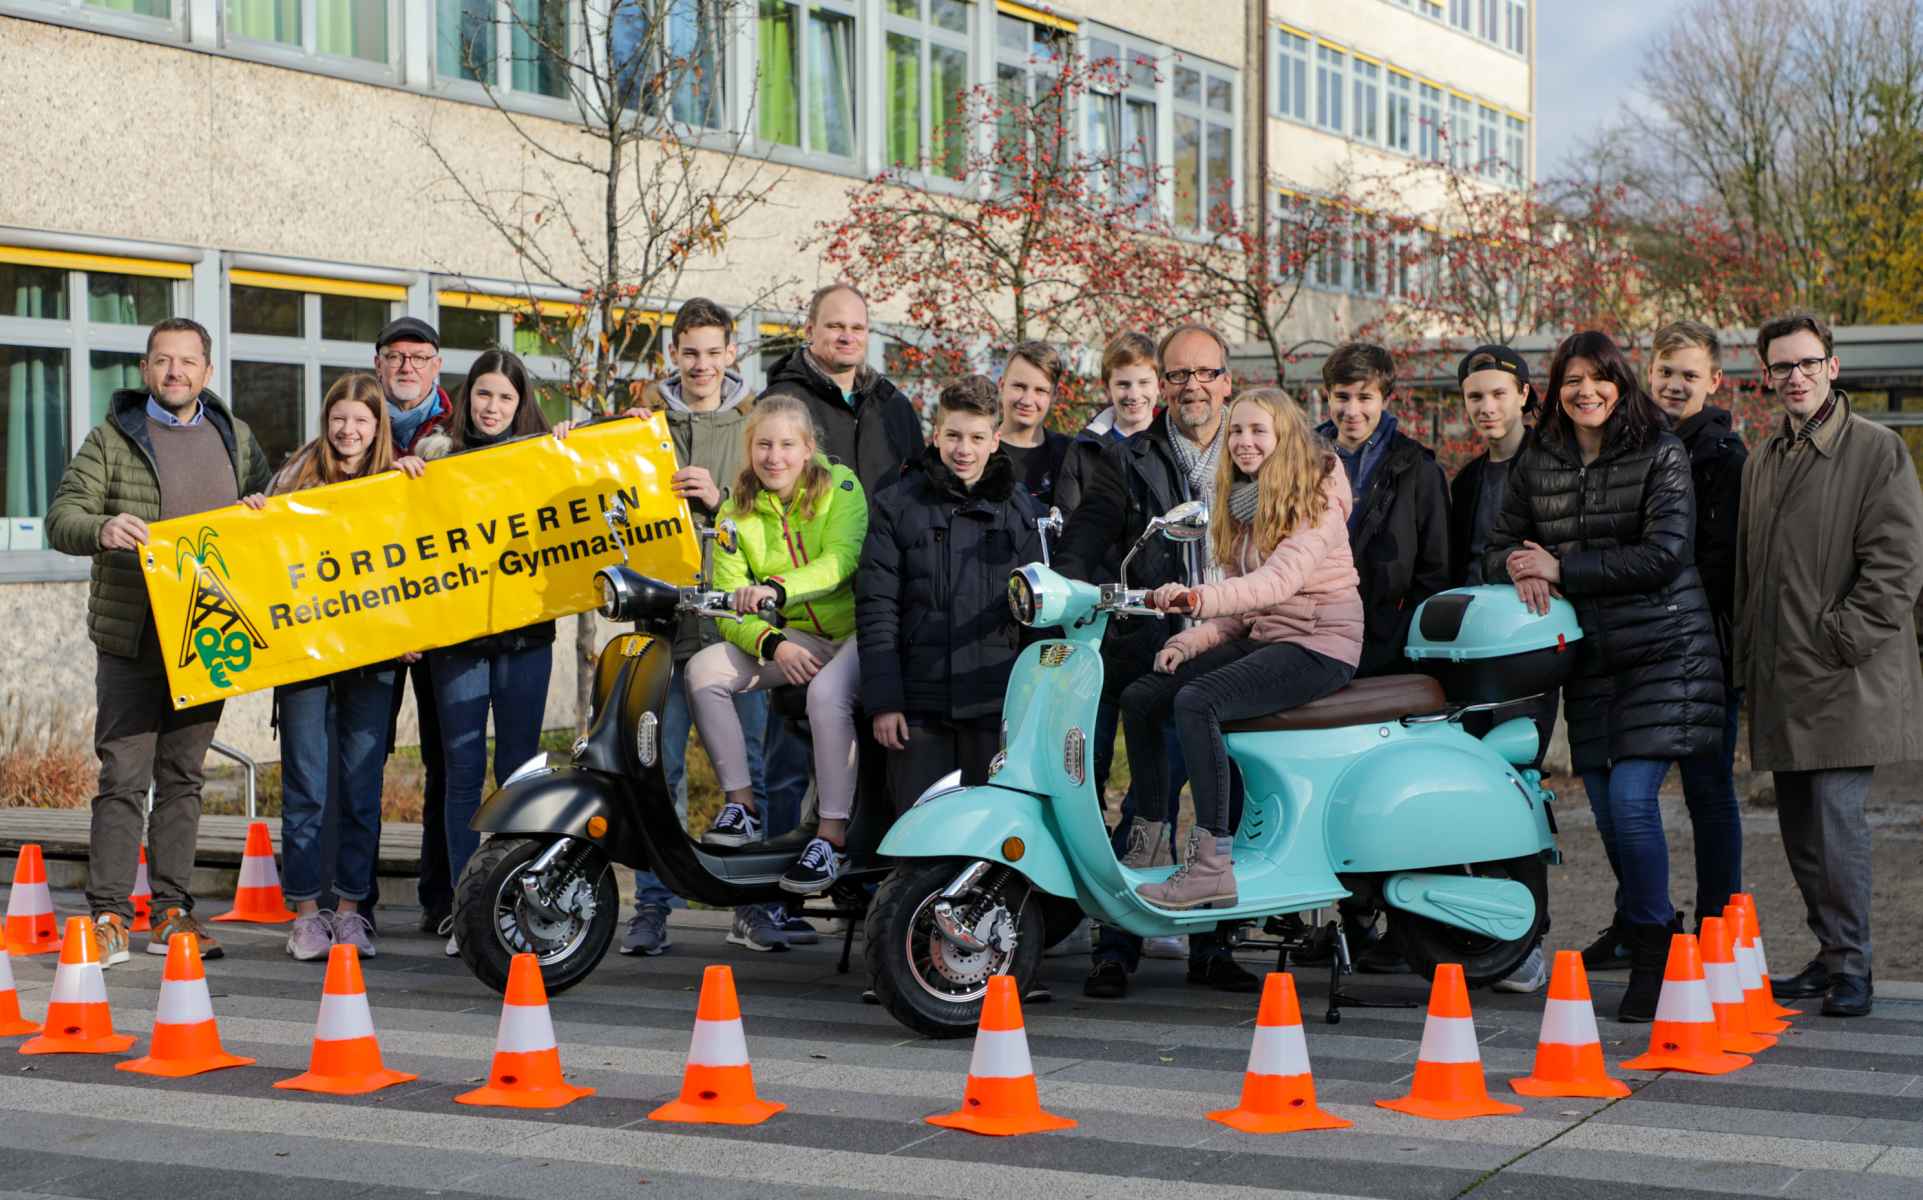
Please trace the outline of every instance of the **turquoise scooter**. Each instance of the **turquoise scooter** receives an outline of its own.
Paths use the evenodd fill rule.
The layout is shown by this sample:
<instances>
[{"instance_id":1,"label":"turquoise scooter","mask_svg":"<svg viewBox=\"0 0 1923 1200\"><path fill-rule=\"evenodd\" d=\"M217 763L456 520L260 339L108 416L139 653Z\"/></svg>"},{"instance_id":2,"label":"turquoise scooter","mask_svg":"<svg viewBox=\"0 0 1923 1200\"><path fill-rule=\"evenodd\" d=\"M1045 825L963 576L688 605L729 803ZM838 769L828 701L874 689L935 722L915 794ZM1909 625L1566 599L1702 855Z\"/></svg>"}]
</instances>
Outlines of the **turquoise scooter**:
<instances>
[{"instance_id":1,"label":"turquoise scooter","mask_svg":"<svg viewBox=\"0 0 1923 1200\"><path fill-rule=\"evenodd\" d=\"M1092 777L1090 737L1104 678L1100 646L1110 618L1158 615L1126 581L1128 562L1153 535L1188 543L1208 533L1208 508L1190 501L1155 519L1121 566L1120 583L1098 586L1067 579L1044 563L1021 567L1009 579L1010 605L1024 626L1060 628L1062 636L1027 646L1014 667L1004 707L1003 744L985 786L962 787L957 773L935 784L898 820L878 850L898 862L875 896L866 921L864 956L877 999L908 1027L933 1037L973 1037L989 975L1010 973L1025 991L1036 975L1044 948L1084 913L1144 937L1217 931L1233 945L1257 922L1281 938L1282 953L1314 943L1332 950L1331 1006L1348 955L1336 921L1314 931L1295 915L1351 897L1388 915L1388 940L1424 978L1444 961L1462 964L1470 986L1485 986L1511 973L1529 950L1544 921L1547 864L1558 861L1548 794L1528 765L1538 756L1538 732L1529 719L1507 720L1479 738L1462 729L1462 715L1546 692L1568 678L1580 632L1572 605L1556 600L1547 616L1532 615L1506 586L1463 589L1427 600L1413 621L1408 654L1430 673L1362 679L1310 705L1224 726L1227 748L1245 786L1232 850L1240 898L1234 908L1161 909L1139 898L1136 885L1166 878L1174 867L1130 870L1117 860Z\"/></svg>"}]
</instances>

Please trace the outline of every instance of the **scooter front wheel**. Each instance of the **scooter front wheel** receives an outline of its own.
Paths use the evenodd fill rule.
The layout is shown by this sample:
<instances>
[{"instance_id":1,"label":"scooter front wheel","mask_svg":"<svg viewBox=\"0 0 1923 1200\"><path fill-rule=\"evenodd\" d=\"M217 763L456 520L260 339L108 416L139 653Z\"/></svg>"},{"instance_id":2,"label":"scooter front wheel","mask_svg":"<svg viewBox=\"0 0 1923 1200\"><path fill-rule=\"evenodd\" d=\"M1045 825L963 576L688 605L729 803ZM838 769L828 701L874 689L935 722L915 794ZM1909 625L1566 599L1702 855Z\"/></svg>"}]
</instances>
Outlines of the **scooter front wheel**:
<instances>
[{"instance_id":1,"label":"scooter front wheel","mask_svg":"<svg viewBox=\"0 0 1923 1200\"><path fill-rule=\"evenodd\" d=\"M935 919L942 893L970 863L960 858L903 862L881 883L869 909L864 934L864 959L877 999L899 1022L929 1037L947 1039L975 1036L990 975L1009 974L1024 992L1038 972L1046 940L1042 912L1028 880L1010 867L992 867L970 889L949 902L950 923L984 935L985 949L971 950L944 936Z\"/></svg>"},{"instance_id":2,"label":"scooter front wheel","mask_svg":"<svg viewBox=\"0 0 1923 1200\"><path fill-rule=\"evenodd\" d=\"M461 958L478 979L500 993L505 991L513 956L533 952L540 963L545 989L553 995L583 980L600 963L612 941L618 923L619 896L610 860L597 846L585 845L583 856L561 855L537 882L533 897L522 881L528 869L554 840L495 836L485 841L469 860L455 888L454 926Z\"/></svg>"}]
</instances>

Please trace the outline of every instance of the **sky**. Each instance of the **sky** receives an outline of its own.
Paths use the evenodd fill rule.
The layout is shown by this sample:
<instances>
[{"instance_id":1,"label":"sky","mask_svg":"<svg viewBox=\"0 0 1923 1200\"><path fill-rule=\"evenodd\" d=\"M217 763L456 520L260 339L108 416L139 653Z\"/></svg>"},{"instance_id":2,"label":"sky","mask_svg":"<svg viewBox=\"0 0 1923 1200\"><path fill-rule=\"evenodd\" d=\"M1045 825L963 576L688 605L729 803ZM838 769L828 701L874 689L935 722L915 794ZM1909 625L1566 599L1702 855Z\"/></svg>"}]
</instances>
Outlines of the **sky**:
<instances>
[{"instance_id":1,"label":"sky","mask_svg":"<svg viewBox=\"0 0 1923 1200\"><path fill-rule=\"evenodd\" d=\"M1558 174L1569 151L1595 128L1611 119L1625 101L1634 102L1640 67L1637 48L1683 5L1680 0L1540 0L1536 4L1537 34L1537 173L1539 179Z\"/></svg>"}]
</instances>

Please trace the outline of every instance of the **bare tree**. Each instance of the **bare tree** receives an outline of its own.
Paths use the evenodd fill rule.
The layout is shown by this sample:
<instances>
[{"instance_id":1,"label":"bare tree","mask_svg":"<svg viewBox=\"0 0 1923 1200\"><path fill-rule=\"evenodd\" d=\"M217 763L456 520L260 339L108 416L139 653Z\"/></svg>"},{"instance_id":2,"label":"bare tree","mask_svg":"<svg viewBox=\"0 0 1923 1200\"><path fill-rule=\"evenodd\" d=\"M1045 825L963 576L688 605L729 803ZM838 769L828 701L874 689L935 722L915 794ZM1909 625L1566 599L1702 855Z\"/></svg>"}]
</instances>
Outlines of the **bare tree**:
<instances>
[{"instance_id":1,"label":"bare tree","mask_svg":"<svg viewBox=\"0 0 1923 1200\"><path fill-rule=\"evenodd\" d=\"M723 67L727 40L750 28L755 6L742 0L548 0L508 5L508 21L474 20L458 25L457 55L520 142L523 168L508 182L466 169L462 152L424 125L415 132L466 210L493 231L513 253L530 296L522 321L537 325L545 341L569 363L571 401L599 414L623 408L659 365L663 314L691 277L725 269L727 249L744 217L767 204L784 176L753 150L749 121L729 119L752 110L752 103L731 102ZM584 616L577 621L577 725L586 728L595 626ZM559 289L580 298L562 316L534 304L534 290ZM557 99L565 121L531 115L517 93ZM764 277L758 294L737 298L753 308L795 280Z\"/></svg>"}]
</instances>

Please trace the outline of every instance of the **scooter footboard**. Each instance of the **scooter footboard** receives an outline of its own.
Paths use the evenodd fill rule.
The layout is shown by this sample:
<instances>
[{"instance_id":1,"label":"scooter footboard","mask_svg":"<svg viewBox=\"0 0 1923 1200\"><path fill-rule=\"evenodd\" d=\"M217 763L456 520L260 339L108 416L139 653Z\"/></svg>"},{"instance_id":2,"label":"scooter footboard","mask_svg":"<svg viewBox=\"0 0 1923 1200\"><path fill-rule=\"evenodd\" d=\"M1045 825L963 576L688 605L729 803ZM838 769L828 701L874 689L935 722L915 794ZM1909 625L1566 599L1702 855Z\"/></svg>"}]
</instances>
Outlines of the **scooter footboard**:
<instances>
[{"instance_id":1,"label":"scooter footboard","mask_svg":"<svg viewBox=\"0 0 1923 1200\"><path fill-rule=\"evenodd\" d=\"M900 859L964 857L1004 863L1021 872L1038 890L1069 899L1076 899L1075 880L1061 851L1058 833L1050 820L1045 797L991 786L981 786L950 793L917 806L897 820L878 850L880 855Z\"/></svg>"}]
</instances>

